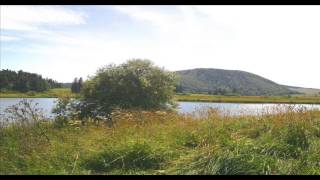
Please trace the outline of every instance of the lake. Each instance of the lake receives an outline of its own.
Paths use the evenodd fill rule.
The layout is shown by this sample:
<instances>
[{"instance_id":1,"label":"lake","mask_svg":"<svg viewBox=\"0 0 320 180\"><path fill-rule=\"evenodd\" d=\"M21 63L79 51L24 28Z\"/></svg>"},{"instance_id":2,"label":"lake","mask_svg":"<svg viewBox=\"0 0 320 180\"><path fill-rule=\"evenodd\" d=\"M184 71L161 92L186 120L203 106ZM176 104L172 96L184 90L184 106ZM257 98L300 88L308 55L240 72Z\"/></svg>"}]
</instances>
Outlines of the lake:
<instances>
[{"instance_id":1,"label":"lake","mask_svg":"<svg viewBox=\"0 0 320 180\"><path fill-rule=\"evenodd\" d=\"M55 105L56 98L24 98L30 100L31 100L35 103L38 103L39 105L37 107L42 109L45 116L52 119L53 115L51 112L53 108ZM7 107L14 105L19 103L23 98L0 98L0 115L2 115L6 113L4 112Z\"/></svg>"},{"instance_id":2,"label":"lake","mask_svg":"<svg viewBox=\"0 0 320 180\"><path fill-rule=\"evenodd\" d=\"M204 102L179 102L179 112L182 113L189 113L196 112L201 113L201 110L205 110L211 108L218 109L222 114L235 116L233 115L260 115L270 113L278 112L282 110L288 109L288 107L290 107L296 110L299 109L304 108L309 110L314 109L320 109L320 105L306 104L287 104L265 103L226 103Z\"/></svg>"},{"instance_id":3,"label":"lake","mask_svg":"<svg viewBox=\"0 0 320 180\"><path fill-rule=\"evenodd\" d=\"M292 106L293 105L281 104L256 104L234 103L224 103L202 102L178 102L179 106L178 111L181 113L191 113L198 110L209 108L215 108L225 114L234 115L258 115L264 113L271 112L275 108L284 108L288 106ZM51 118L54 116L51 112L52 108L55 106L56 98L27 98L27 99L39 104L39 108L43 109L43 111L46 117ZM3 115L6 108L13 105L18 103L23 98L0 98L0 114ZM320 109L320 105L298 104L293 107L298 108L303 107L309 109Z\"/></svg>"}]
</instances>

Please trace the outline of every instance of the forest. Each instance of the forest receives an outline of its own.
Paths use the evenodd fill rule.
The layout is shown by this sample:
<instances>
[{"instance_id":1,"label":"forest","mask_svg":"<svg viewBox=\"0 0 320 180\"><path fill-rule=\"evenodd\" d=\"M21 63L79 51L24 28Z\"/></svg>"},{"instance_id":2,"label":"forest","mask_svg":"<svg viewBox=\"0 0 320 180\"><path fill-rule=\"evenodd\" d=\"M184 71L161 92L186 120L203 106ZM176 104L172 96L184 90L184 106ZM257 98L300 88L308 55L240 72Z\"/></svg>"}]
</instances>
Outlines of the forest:
<instances>
[{"instance_id":1,"label":"forest","mask_svg":"<svg viewBox=\"0 0 320 180\"><path fill-rule=\"evenodd\" d=\"M0 73L0 91L3 92L11 91L26 92L33 91L37 92L41 92L54 88L61 88L62 86L61 84L54 80L48 78L44 78L40 75L33 73L31 73L25 72L21 70L17 72L15 71L10 70L6 69L8 70L1 70Z\"/></svg>"}]
</instances>

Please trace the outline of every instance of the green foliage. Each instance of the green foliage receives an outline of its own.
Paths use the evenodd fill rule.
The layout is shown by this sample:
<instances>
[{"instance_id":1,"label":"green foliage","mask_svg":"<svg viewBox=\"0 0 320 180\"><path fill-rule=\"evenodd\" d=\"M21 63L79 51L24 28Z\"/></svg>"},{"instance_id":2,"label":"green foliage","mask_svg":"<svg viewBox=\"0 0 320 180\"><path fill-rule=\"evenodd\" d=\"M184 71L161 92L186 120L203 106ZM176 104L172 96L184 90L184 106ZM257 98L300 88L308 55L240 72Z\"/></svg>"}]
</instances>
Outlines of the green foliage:
<instances>
[{"instance_id":1,"label":"green foliage","mask_svg":"<svg viewBox=\"0 0 320 180\"><path fill-rule=\"evenodd\" d=\"M1 70L0 73L0 86L1 92L10 91L28 92L29 91L41 92L54 88L60 88L61 84L51 79L43 79L42 76L37 74L20 71L17 72L8 70Z\"/></svg>"},{"instance_id":2,"label":"green foliage","mask_svg":"<svg viewBox=\"0 0 320 180\"><path fill-rule=\"evenodd\" d=\"M60 97L59 97L56 103L56 105L52 111L56 116L55 115L54 126L57 127L62 127L66 125L71 118L76 118L77 116L77 111L75 110L76 106L76 103L74 99L73 99L69 96L62 96Z\"/></svg>"},{"instance_id":3,"label":"green foliage","mask_svg":"<svg viewBox=\"0 0 320 180\"><path fill-rule=\"evenodd\" d=\"M81 78L79 78L79 81L76 77L71 85L71 92L74 93L80 93L81 90L83 85L83 79Z\"/></svg>"},{"instance_id":4,"label":"green foliage","mask_svg":"<svg viewBox=\"0 0 320 180\"><path fill-rule=\"evenodd\" d=\"M172 103L176 82L175 74L167 71L154 65L151 61L147 60L134 59L126 62L118 66L114 65L109 65L99 70L96 75L85 82L81 93L83 97L81 100L83 107L81 111L85 114L93 112L109 114L114 107L125 108L135 108L150 109L167 107L167 103Z\"/></svg>"}]
</instances>

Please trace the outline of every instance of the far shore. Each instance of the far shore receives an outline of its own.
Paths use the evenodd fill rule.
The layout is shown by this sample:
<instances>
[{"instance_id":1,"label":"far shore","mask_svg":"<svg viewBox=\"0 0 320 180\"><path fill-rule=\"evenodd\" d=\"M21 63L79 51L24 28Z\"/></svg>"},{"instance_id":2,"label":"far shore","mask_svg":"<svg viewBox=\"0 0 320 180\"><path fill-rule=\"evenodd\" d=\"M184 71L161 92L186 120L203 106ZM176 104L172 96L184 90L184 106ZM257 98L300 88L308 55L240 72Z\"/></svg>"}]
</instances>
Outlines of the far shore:
<instances>
[{"instance_id":1,"label":"far shore","mask_svg":"<svg viewBox=\"0 0 320 180\"><path fill-rule=\"evenodd\" d=\"M51 89L47 91L41 92L28 92L24 93L20 92L0 92L0 98L57 98L63 96L68 96L75 97L78 95L73 93L72 93L70 89L68 88L54 88L56 89Z\"/></svg>"},{"instance_id":2,"label":"far shore","mask_svg":"<svg viewBox=\"0 0 320 180\"><path fill-rule=\"evenodd\" d=\"M175 95L175 101L194 102L203 102L226 103L258 103L265 104L269 103L288 104L320 104L320 96L305 96L301 95L297 96L227 96L219 95L197 94L187 94L179 93ZM78 94L71 93L71 90L67 88L59 88L57 89L52 89L48 91L42 92L29 92L25 93L17 92L0 92L0 98L56 98L67 95L75 98Z\"/></svg>"},{"instance_id":3,"label":"far shore","mask_svg":"<svg viewBox=\"0 0 320 180\"><path fill-rule=\"evenodd\" d=\"M269 103L290 104L320 104L320 96L267 96L227 96L217 95L197 94L177 94L175 98L175 100L179 101L194 102L205 102L226 103L259 103L264 104Z\"/></svg>"}]
</instances>

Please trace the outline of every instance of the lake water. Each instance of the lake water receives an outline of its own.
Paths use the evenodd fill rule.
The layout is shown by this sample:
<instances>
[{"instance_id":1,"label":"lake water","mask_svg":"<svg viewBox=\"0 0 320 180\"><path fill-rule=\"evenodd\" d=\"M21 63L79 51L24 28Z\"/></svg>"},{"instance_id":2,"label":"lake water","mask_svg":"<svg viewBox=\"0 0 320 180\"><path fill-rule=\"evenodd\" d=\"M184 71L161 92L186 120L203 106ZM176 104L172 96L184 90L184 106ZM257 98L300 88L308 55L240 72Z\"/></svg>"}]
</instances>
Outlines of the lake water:
<instances>
[{"instance_id":1,"label":"lake water","mask_svg":"<svg viewBox=\"0 0 320 180\"><path fill-rule=\"evenodd\" d=\"M55 105L56 98L27 98L25 99L32 100L33 103L38 103L38 105L37 107L42 109L43 112L46 117L51 118L53 117L52 110ZM17 104L22 100L24 100L21 98L0 98L0 115L4 115L5 114L4 110L10 106Z\"/></svg>"},{"instance_id":2,"label":"lake water","mask_svg":"<svg viewBox=\"0 0 320 180\"><path fill-rule=\"evenodd\" d=\"M233 103L222 103L200 102L178 102L179 106L178 111L181 113L190 113L199 110L209 108L215 108L223 113L231 115L255 115L264 113L272 111L272 109L276 108L281 108L289 106L285 104L280 105L278 104L255 104ZM53 114L51 113L52 109L55 105L57 98L27 98L27 99L39 104L38 107L42 109L46 117L51 118L53 117ZM8 107L16 104L23 99L21 98L0 98L0 112L1 116L0 117L4 115L4 110ZM294 108L298 108L303 107L309 109L320 109L320 105L315 105L299 104L294 106Z\"/></svg>"},{"instance_id":3,"label":"lake water","mask_svg":"<svg viewBox=\"0 0 320 180\"><path fill-rule=\"evenodd\" d=\"M303 108L310 110L313 109L320 109L320 105L304 104L282 104L264 103L266 104L260 103L224 103L204 102L180 102L179 105L179 112L181 113L185 113L200 112L207 109L212 108L216 109L220 112L227 115L258 115L272 113L277 112L288 109L289 107L295 110Z\"/></svg>"}]
</instances>

